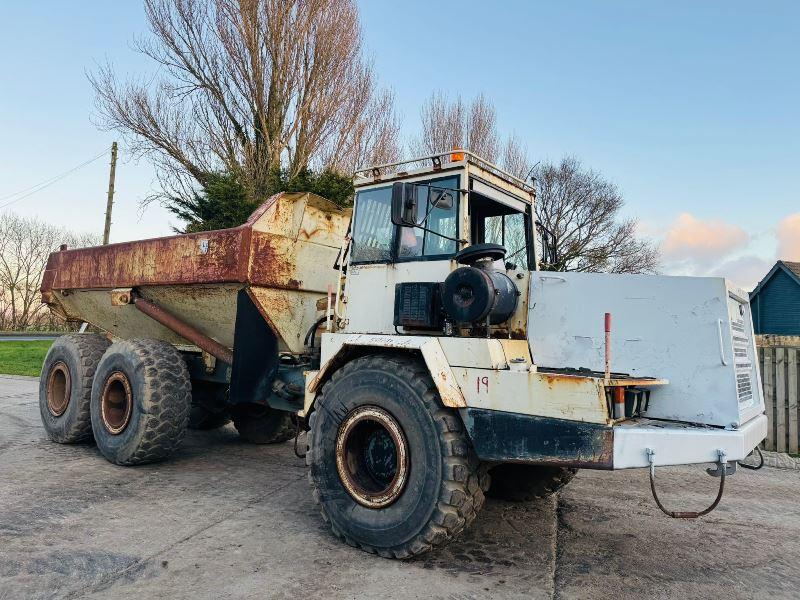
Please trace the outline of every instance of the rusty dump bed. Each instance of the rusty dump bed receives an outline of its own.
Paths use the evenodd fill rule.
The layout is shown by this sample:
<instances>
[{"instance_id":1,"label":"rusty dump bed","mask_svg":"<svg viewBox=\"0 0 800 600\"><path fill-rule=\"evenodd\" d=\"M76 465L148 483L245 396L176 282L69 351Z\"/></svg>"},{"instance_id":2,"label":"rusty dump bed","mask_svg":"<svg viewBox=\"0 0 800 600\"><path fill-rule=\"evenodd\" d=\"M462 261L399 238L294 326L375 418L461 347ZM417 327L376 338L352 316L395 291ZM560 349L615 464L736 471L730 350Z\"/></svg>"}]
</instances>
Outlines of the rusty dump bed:
<instances>
[{"instance_id":1,"label":"rusty dump bed","mask_svg":"<svg viewBox=\"0 0 800 600\"><path fill-rule=\"evenodd\" d=\"M227 347L233 346L237 293L244 288L277 336L282 350L296 351L302 350L304 334L316 319L316 301L325 296L329 285L335 285L337 274L333 267L347 229L351 212L311 193L281 193L270 198L254 212L244 225L230 229L181 235L72 250L67 249L51 254L42 283L42 298L52 311L66 320L88 322L120 338L154 338L180 344L186 341L140 312L132 304L112 302L111 289L135 288L138 293Z\"/></svg>"}]
</instances>

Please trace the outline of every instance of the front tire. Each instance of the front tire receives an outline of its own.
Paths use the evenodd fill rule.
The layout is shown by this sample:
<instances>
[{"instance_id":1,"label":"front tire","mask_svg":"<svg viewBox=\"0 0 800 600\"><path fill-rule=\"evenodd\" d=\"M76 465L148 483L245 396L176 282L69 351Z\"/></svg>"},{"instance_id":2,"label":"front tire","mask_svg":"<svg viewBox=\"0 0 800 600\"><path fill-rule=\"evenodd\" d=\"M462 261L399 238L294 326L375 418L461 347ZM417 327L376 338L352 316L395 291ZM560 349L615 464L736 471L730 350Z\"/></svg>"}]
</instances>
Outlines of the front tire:
<instances>
[{"instance_id":1,"label":"front tire","mask_svg":"<svg viewBox=\"0 0 800 600\"><path fill-rule=\"evenodd\" d=\"M175 450L183 438L187 428L191 403L191 385L187 367L180 352L171 344L158 340L141 339L115 342L106 350L97 369L92 388L91 415L92 428L97 445L101 452L110 462L125 466L149 463L164 459Z\"/></svg>"},{"instance_id":2,"label":"front tire","mask_svg":"<svg viewBox=\"0 0 800 600\"><path fill-rule=\"evenodd\" d=\"M92 435L90 412L90 403L92 384L96 369L103 354L110 344L105 338L95 334L71 334L58 337L50 348L43 364L39 388L39 402L41 418L48 437L55 442L66 444L79 442L91 439Z\"/></svg>"},{"instance_id":3,"label":"front tire","mask_svg":"<svg viewBox=\"0 0 800 600\"><path fill-rule=\"evenodd\" d=\"M491 497L514 502L526 502L547 497L557 492L571 481L577 473L577 469L549 466L506 463L490 468L491 484L487 495Z\"/></svg>"},{"instance_id":4,"label":"front tire","mask_svg":"<svg viewBox=\"0 0 800 600\"><path fill-rule=\"evenodd\" d=\"M423 553L446 544L473 522L484 501L484 490L488 485L488 476L476 456L458 415L443 406L429 373L418 361L406 356L379 355L358 358L341 367L325 385L311 416L306 457L313 494L334 534L350 545L389 558L405 558Z\"/></svg>"}]
</instances>

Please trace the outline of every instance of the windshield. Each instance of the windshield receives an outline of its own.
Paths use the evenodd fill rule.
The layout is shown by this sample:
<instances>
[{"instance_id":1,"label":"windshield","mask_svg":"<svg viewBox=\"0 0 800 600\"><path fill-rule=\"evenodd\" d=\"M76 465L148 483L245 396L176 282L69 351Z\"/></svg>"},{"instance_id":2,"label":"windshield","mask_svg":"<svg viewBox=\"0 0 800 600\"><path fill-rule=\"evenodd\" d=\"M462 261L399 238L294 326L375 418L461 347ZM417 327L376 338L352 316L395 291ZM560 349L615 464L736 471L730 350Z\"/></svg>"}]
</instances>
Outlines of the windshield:
<instances>
[{"instance_id":1,"label":"windshield","mask_svg":"<svg viewBox=\"0 0 800 600\"><path fill-rule=\"evenodd\" d=\"M418 182L419 219L427 218L424 228L406 227L395 227L391 221L391 203L392 187L388 186L359 191L356 197L351 254L351 263L390 262L395 258L409 260L452 255L457 251L458 223L458 204L459 192L453 190L458 188L459 176L432 180ZM444 189L448 190L453 198L452 206L446 209L433 205ZM394 251L395 243L397 248L396 257Z\"/></svg>"},{"instance_id":2,"label":"windshield","mask_svg":"<svg viewBox=\"0 0 800 600\"><path fill-rule=\"evenodd\" d=\"M353 230L353 239L351 251L351 262L373 262L390 261L392 257L392 248L394 229L391 219L391 187L383 187L375 189L360 191L357 196Z\"/></svg>"}]
</instances>

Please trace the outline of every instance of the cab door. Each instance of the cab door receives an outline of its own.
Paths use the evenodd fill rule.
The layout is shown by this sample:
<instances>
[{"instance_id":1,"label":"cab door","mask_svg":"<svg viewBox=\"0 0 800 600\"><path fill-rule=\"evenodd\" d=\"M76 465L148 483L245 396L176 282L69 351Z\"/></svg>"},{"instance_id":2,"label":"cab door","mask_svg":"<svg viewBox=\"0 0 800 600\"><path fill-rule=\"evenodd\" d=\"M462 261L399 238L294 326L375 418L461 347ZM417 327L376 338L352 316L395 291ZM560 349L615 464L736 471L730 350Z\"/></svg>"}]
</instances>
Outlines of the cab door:
<instances>
[{"instance_id":1,"label":"cab door","mask_svg":"<svg viewBox=\"0 0 800 600\"><path fill-rule=\"evenodd\" d=\"M346 324L343 331L347 333L396 333L394 322L394 296L396 284L406 282L443 282L452 269L452 257L459 249L458 240L463 236L460 215L462 192L452 192L454 200L452 207L446 209L431 205L431 201L440 190L460 190L461 178L458 174L434 178L423 178L411 181L419 185L420 217L427 216L424 228L400 227L391 223L391 184L378 184L360 189L356 196L348 270L344 295Z\"/></svg>"}]
</instances>

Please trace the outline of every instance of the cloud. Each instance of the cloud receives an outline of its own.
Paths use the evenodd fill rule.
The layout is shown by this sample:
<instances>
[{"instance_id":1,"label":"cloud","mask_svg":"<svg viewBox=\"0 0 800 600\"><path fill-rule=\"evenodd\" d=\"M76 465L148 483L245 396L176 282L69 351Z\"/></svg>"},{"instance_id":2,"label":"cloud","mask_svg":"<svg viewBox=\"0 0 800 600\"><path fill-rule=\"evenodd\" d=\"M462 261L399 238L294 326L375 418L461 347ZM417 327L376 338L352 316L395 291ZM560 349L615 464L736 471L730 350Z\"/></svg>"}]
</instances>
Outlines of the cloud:
<instances>
[{"instance_id":1,"label":"cloud","mask_svg":"<svg viewBox=\"0 0 800 600\"><path fill-rule=\"evenodd\" d=\"M752 290L774 265L774 261L765 259L756 255L745 255L725 262L711 270L707 275L718 277L724 277L728 279L735 285L748 291Z\"/></svg>"},{"instance_id":2,"label":"cloud","mask_svg":"<svg viewBox=\"0 0 800 600\"><path fill-rule=\"evenodd\" d=\"M778 258L782 260L796 261L800 261L800 213L796 213L786 217L779 223L777 228L778 248Z\"/></svg>"},{"instance_id":3,"label":"cloud","mask_svg":"<svg viewBox=\"0 0 800 600\"><path fill-rule=\"evenodd\" d=\"M746 246L749 240L749 236L741 227L718 220L701 220L689 213L682 213L675 219L666 232L661 245L662 255L667 263L689 262L699 266L710 267L733 252Z\"/></svg>"}]
</instances>

